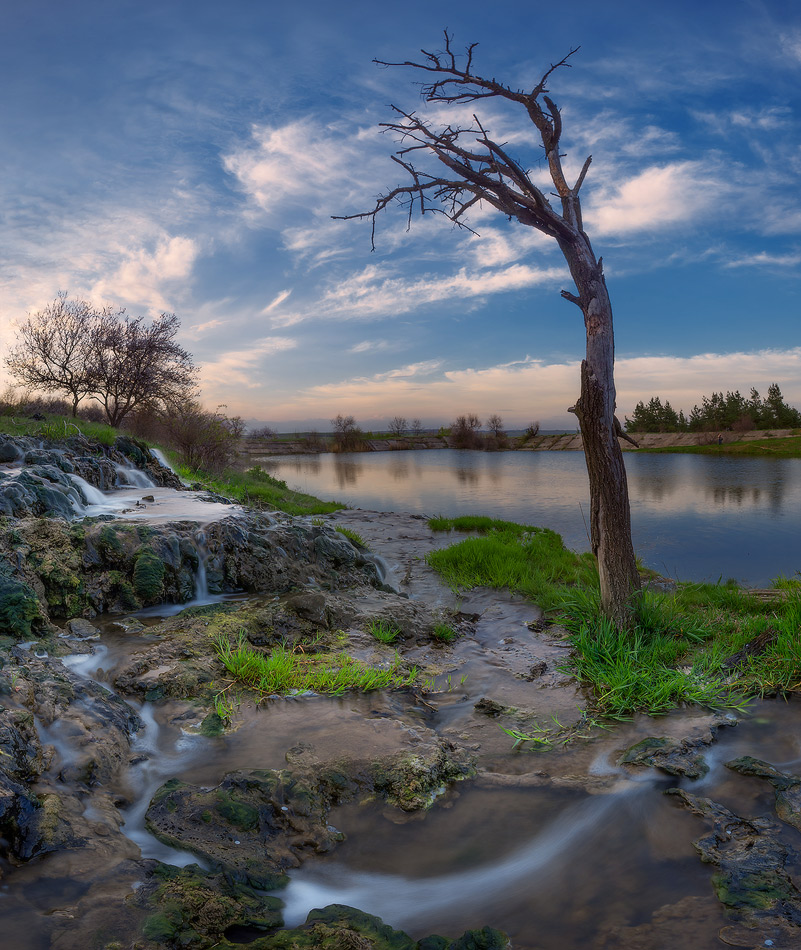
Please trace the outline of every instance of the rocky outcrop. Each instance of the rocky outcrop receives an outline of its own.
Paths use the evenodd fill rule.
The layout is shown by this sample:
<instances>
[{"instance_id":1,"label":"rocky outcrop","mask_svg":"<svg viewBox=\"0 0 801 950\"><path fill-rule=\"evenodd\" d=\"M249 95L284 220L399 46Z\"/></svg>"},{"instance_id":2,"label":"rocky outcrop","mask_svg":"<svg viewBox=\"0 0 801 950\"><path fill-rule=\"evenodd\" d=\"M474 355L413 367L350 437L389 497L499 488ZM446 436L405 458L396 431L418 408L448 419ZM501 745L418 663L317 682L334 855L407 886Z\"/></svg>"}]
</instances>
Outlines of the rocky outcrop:
<instances>
[{"instance_id":1,"label":"rocky outcrop","mask_svg":"<svg viewBox=\"0 0 801 950\"><path fill-rule=\"evenodd\" d=\"M145 444L129 437L119 436L112 446L89 440L80 434L61 440L43 440L26 437L0 439L0 463L7 467L0 470L0 514L16 518L39 516L72 519L88 501L82 482L105 492L124 483L126 470L136 469L144 474L155 485L180 489L181 483L175 474L160 464Z\"/></svg>"},{"instance_id":2,"label":"rocky outcrop","mask_svg":"<svg viewBox=\"0 0 801 950\"><path fill-rule=\"evenodd\" d=\"M793 867L797 865L798 855L792 852L782 839L779 824L767 818L743 819L713 800L694 796L681 789L671 789L668 793L677 797L685 806L712 826L711 832L692 843L703 861L718 868L712 876L712 886L733 924L733 935L758 928L760 946L793 947L801 944L801 893L793 879ZM749 943L732 942L736 946L753 946Z\"/></svg>"}]
</instances>

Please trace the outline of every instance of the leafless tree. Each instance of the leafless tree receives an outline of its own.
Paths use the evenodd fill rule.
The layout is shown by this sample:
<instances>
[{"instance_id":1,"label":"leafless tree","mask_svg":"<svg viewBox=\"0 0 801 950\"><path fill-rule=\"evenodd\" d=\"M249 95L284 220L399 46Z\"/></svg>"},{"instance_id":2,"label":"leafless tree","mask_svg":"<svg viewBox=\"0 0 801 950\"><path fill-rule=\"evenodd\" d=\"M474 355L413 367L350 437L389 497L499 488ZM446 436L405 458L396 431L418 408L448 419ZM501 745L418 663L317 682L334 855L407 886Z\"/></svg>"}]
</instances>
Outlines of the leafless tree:
<instances>
[{"instance_id":1,"label":"leafless tree","mask_svg":"<svg viewBox=\"0 0 801 950\"><path fill-rule=\"evenodd\" d=\"M171 412L161 415L161 425L171 443L180 454L182 461L191 469L217 473L226 468L234 458L244 430L244 421L239 417L229 417L222 411L227 407L219 406L215 412L205 410L196 400L188 400L174 406Z\"/></svg>"},{"instance_id":2,"label":"leafless tree","mask_svg":"<svg viewBox=\"0 0 801 950\"><path fill-rule=\"evenodd\" d=\"M339 413L336 417L330 420L334 431L334 438L336 445L340 450L347 451L354 451L361 446L363 434L361 429L356 423L355 419L352 415L344 416Z\"/></svg>"},{"instance_id":3,"label":"leafless tree","mask_svg":"<svg viewBox=\"0 0 801 950\"><path fill-rule=\"evenodd\" d=\"M475 414L471 413L470 415L459 415L451 426L451 433L458 448L475 448L479 444L478 431L481 426L481 420Z\"/></svg>"},{"instance_id":4,"label":"leafless tree","mask_svg":"<svg viewBox=\"0 0 801 950\"><path fill-rule=\"evenodd\" d=\"M408 427L407 421L404 417L396 416L389 423L388 431L392 434L398 436L402 435Z\"/></svg>"},{"instance_id":5,"label":"leafless tree","mask_svg":"<svg viewBox=\"0 0 801 950\"><path fill-rule=\"evenodd\" d=\"M506 144L493 140L490 129L476 113L471 124L442 124L392 105L393 119L380 125L399 137L401 147L392 157L411 180L379 196L371 210L341 217L372 219L373 248L377 215L396 202L407 210L409 224L414 211L441 213L456 225L469 229L464 214L483 201L506 215L555 239L569 267L576 292L562 290L562 296L581 310L586 330L586 354L581 367L581 392L573 410L580 422L590 486L591 547L598 560L603 612L621 626L629 626L633 599L640 586L631 537L630 510L625 469L615 427L614 344L611 305L604 278L601 258L597 258L584 228L579 193L591 164L589 156L571 185L562 167L562 116L547 87L555 71L568 66L575 49L547 69L530 91L517 90L492 78L483 78L474 72L475 43L467 47L464 58L457 58L446 30L444 51L423 53L423 60L392 63L375 60L381 66L408 67L425 78L421 93L426 102L446 107L472 105L487 100L504 101L520 108L532 123L533 142L542 147L558 203L554 206L527 169L514 158Z\"/></svg>"},{"instance_id":6,"label":"leafless tree","mask_svg":"<svg viewBox=\"0 0 801 950\"><path fill-rule=\"evenodd\" d=\"M277 433L271 426L264 426L258 427L252 430L248 433L248 437L256 439L262 439L271 440L275 438Z\"/></svg>"},{"instance_id":7,"label":"leafless tree","mask_svg":"<svg viewBox=\"0 0 801 950\"><path fill-rule=\"evenodd\" d=\"M491 414L487 420L486 424L488 429L498 438L504 434L504 427L502 418L497 414Z\"/></svg>"},{"instance_id":8,"label":"leafless tree","mask_svg":"<svg viewBox=\"0 0 801 950\"><path fill-rule=\"evenodd\" d=\"M94 390L90 362L93 331L96 325L98 314L85 300L70 300L65 292L60 292L54 301L36 313L30 314L18 325L16 344L5 361L10 374L22 384L39 392L66 393L71 398L73 418L77 415L78 404Z\"/></svg>"},{"instance_id":9,"label":"leafless tree","mask_svg":"<svg viewBox=\"0 0 801 950\"><path fill-rule=\"evenodd\" d=\"M539 434L540 425L539 421L534 421L528 425L525 430L525 436L530 439L535 437Z\"/></svg>"},{"instance_id":10,"label":"leafless tree","mask_svg":"<svg viewBox=\"0 0 801 950\"><path fill-rule=\"evenodd\" d=\"M6 361L10 373L22 383L39 391L67 393L71 399L73 416L77 415L78 404L87 396L102 405L108 423L117 427L131 411L185 403L194 396L196 371L190 354L175 341L181 323L175 314L163 314L149 325L142 317L130 318L123 311L107 307L99 309L82 300L71 300L61 292L51 304L19 324L17 342Z\"/></svg>"},{"instance_id":11,"label":"leafless tree","mask_svg":"<svg viewBox=\"0 0 801 950\"><path fill-rule=\"evenodd\" d=\"M196 383L196 370L190 354L175 341L181 323L175 314L163 314L149 324L141 317L130 318L123 313L103 313L93 334L90 361L92 381L92 397L101 403L110 425L117 427L132 410L150 405L170 407L182 405L192 400Z\"/></svg>"},{"instance_id":12,"label":"leafless tree","mask_svg":"<svg viewBox=\"0 0 801 950\"><path fill-rule=\"evenodd\" d=\"M419 437L422 433L423 429L422 421L418 418L412 419L411 426L410 426L412 434Z\"/></svg>"}]
</instances>

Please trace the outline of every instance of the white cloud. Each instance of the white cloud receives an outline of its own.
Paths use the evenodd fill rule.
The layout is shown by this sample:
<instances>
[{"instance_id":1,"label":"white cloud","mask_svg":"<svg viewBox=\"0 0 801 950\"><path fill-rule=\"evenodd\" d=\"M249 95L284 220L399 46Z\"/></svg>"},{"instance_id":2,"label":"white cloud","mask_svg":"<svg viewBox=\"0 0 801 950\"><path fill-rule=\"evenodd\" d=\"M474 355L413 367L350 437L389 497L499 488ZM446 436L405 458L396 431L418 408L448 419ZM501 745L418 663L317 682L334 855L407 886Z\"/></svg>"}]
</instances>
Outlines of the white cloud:
<instances>
[{"instance_id":1,"label":"white cloud","mask_svg":"<svg viewBox=\"0 0 801 950\"><path fill-rule=\"evenodd\" d=\"M223 168L238 180L240 186L268 223L278 226L282 225L282 215L288 207L301 207L315 215L333 214L346 204L355 187L364 185L366 157L364 146L358 144L350 128L345 132L311 118L302 118L280 126L253 126L251 142L223 157Z\"/></svg>"},{"instance_id":2,"label":"white cloud","mask_svg":"<svg viewBox=\"0 0 801 950\"><path fill-rule=\"evenodd\" d=\"M98 280L89 291L92 298L132 301L148 306L153 311L171 310L165 286L188 279L199 252L198 244L190 238L183 236L171 237L165 234L159 237L152 251L143 247L133 248L118 245L116 249L123 260L114 271Z\"/></svg>"},{"instance_id":3,"label":"white cloud","mask_svg":"<svg viewBox=\"0 0 801 950\"><path fill-rule=\"evenodd\" d=\"M603 234L623 234L663 228L688 222L698 217L722 197L730 187L722 177L714 174L709 163L685 161L647 168L620 184L608 184L593 195L585 213L591 231Z\"/></svg>"}]
</instances>

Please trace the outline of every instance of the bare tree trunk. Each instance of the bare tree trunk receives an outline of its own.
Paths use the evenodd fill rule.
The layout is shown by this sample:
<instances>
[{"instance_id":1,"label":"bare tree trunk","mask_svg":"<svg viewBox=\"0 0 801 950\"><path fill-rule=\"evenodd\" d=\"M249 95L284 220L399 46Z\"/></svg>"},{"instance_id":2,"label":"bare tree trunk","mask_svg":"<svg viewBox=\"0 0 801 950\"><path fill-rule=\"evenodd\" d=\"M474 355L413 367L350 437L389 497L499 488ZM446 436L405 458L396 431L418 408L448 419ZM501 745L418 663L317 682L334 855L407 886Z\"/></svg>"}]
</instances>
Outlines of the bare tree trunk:
<instances>
[{"instance_id":1,"label":"bare tree trunk","mask_svg":"<svg viewBox=\"0 0 801 950\"><path fill-rule=\"evenodd\" d=\"M601 261L596 262L588 241L561 246L580 294L578 299L565 295L578 304L584 313L586 333L586 357L581 366L581 395L574 408L580 424L590 487L591 548L598 561L602 612L623 629L631 625L632 596L640 587L630 528L630 510L626 472L615 426L614 341L611 305L606 288Z\"/></svg>"}]
</instances>

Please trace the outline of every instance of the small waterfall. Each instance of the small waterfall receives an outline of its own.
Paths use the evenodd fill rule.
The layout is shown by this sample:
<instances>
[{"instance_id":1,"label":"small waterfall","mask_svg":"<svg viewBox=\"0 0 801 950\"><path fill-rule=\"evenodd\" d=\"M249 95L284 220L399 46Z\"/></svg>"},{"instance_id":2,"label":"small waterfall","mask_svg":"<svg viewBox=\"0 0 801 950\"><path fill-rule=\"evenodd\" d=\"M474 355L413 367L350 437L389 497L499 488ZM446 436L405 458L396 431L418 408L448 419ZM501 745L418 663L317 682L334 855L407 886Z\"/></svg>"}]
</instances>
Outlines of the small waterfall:
<instances>
[{"instance_id":1,"label":"small waterfall","mask_svg":"<svg viewBox=\"0 0 801 950\"><path fill-rule=\"evenodd\" d=\"M209 594L206 563L208 556L207 539L204 531L199 531L195 533L195 539L197 547L198 560L198 564L195 576L195 594L192 603L201 604L212 602Z\"/></svg>"},{"instance_id":2,"label":"small waterfall","mask_svg":"<svg viewBox=\"0 0 801 950\"><path fill-rule=\"evenodd\" d=\"M143 471L134 467L127 467L116 463L114 465L117 475L117 482L118 486L149 488L155 487L155 484L149 476Z\"/></svg>"},{"instance_id":3,"label":"small waterfall","mask_svg":"<svg viewBox=\"0 0 801 950\"><path fill-rule=\"evenodd\" d=\"M144 755L144 760L130 768L129 777L132 793L130 806L121 810L124 820L122 832L139 846L143 858L154 858L166 864L183 867L193 863L205 868L205 863L192 853L175 849L158 841L145 827L145 815L155 792L166 780L182 773L192 761L206 749L208 740L200 736L181 735L172 748L166 748L161 729L155 717L154 709L149 703L144 703L136 710L145 725L135 736L132 743L132 751Z\"/></svg>"},{"instance_id":4,"label":"small waterfall","mask_svg":"<svg viewBox=\"0 0 801 950\"><path fill-rule=\"evenodd\" d=\"M150 450L151 455L165 468L174 474L177 474L169 462L164 454L160 449L151 447Z\"/></svg>"},{"instance_id":5,"label":"small waterfall","mask_svg":"<svg viewBox=\"0 0 801 950\"><path fill-rule=\"evenodd\" d=\"M99 489L88 482L79 475L73 473L68 476L75 486L83 499L87 507L99 505L106 505L108 501L107 496Z\"/></svg>"}]
</instances>

